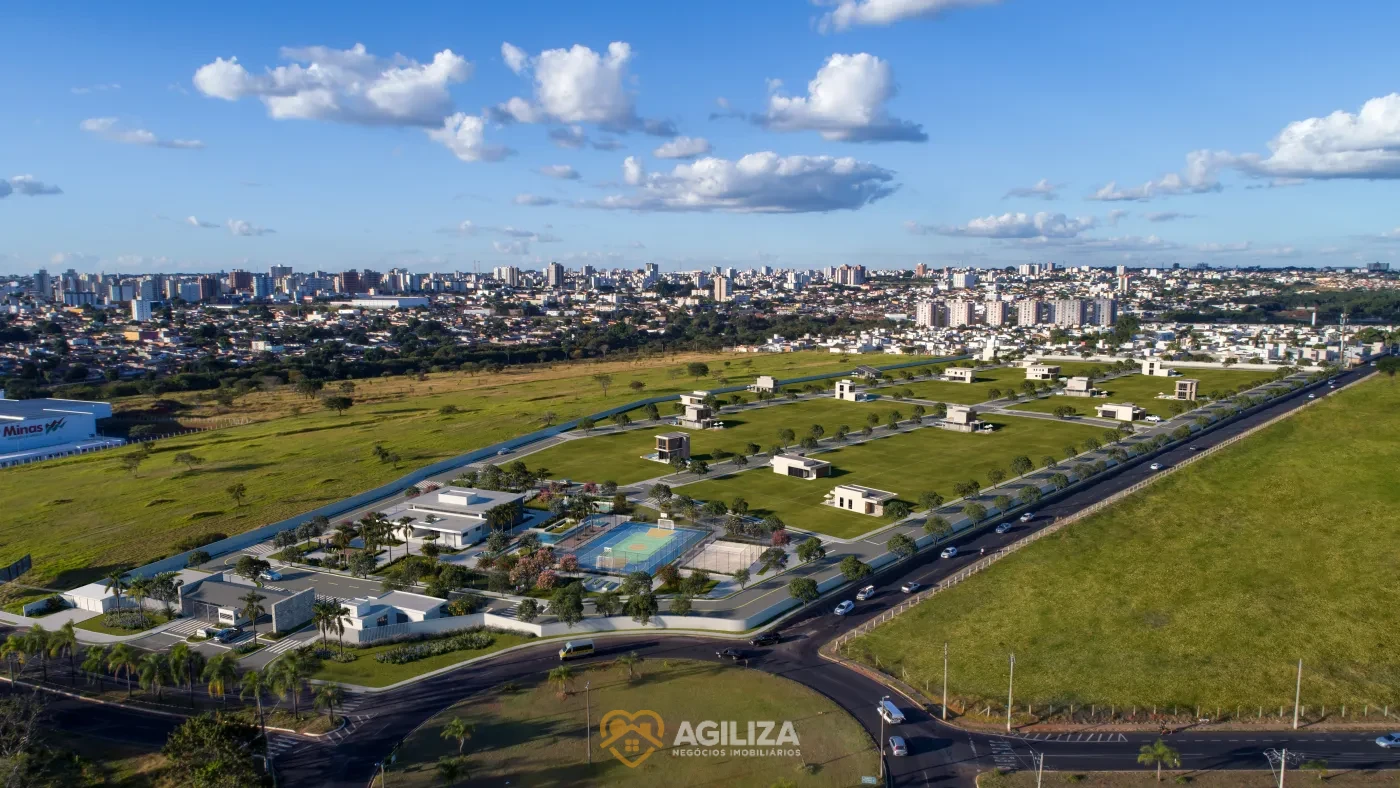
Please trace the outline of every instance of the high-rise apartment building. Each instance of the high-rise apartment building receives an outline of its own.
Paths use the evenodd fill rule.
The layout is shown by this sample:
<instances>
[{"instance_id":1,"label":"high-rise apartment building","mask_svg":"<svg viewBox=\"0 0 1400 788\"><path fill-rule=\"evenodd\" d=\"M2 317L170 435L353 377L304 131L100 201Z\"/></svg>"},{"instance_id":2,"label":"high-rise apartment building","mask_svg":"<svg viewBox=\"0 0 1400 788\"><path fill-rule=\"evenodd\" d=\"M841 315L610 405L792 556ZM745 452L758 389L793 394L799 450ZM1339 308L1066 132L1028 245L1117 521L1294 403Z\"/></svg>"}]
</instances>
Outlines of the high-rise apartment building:
<instances>
[{"instance_id":1,"label":"high-rise apartment building","mask_svg":"<svg viewBox=\"0 0 1400 788\"><path fill-rule=\"evenodd\" d=\"M1008 305L1005 301L997 300L985 302L985 321L988 326L1002 326L1009 322L1009 312Z\"/></svg>"},{"instance_id":2,"label":"high-rise apartment building","mask_svg":"<svg viewBox=\"0 0 1400 788\"><path fill-rule=\"evenodd\" d=\"M131 300L131 309L132 319L138 322L148 322L152 320L152 301L141 299Z\"/></svg>"},{"instance_id":3,"label":"high-rise apartment building","mask_svg":"<svg viewBox=\"0 0 1400 788\"><path fill-rule=\"evenodd\" d=\"M726 302L731 299L730 280L727 276L716 276L713 282L713 297L716 302Z\"/></svg>"},{"instance_id":4,"label":"high-rise apartment building","mask_svg":"<svg viewBox=\"0 0 1400 788\"><path fill-rule=\"evenodd\" d=\"M928 266L923 263L919 263L916 267L915 272L915 276L919 278L926 278L928 275Z\"/></svg>"},{"instance_id":5,"label":"high-rise apartment building","mask_svg":"<svg viewBox=\"0 0 1400 788\"><path fill-rule=\"evenodd\" d=\"M944 324L943 305L935 301L920 301L916 307L916 325L920 327L937 327Z\"/></svg>"},{"instance_id":6,"label":"high-rise apartment building","mask_svg":"<svg viewBox=\"0 0 1400 788\"><path fill-rule=\"evenodd\" d=\"M953 272L952 279L952 287L955 289L971 289L976 288L978 281L977 273L968 271Z\"/></svg>"},{"instance_id":7,"label":"high-rise apartment building","mask_svg":"<svg viewBox=\"0 0 1400 788\"><path fill-rule=\"evenodd\" d=\"M366 292L362 284L359 272L355 271L346 271L339 275L340 283L339 287L340 291L351 295Z\"/></svg>"},{"instance_id":8,"label":"high-rise apartment building","mask_svg":"<svg viewBox=\"0 0 1400 788\"><path fill-rule=\"evenodd\" d=\"M1084 300L1073 298L1058 299L1053 303L1054 314L1053 321L1056 326L1063 327L1078 327L1086 323L1086 306Z\"/></svg>"},{"instance_id":9,"label":"high-rise apartment building","mask_svg":"<svg viewBox=\"0 0 1400 788\"><path fill-rule=\"evenodd\" d=\"M565 279L565 271L563 265L556 262L550 262L547 268L547 286L553 288L563 288Z\"/></svg>"},{"instance_id":10,"label":"high-rise apartment building","mask_svg":"<svg viewBox=\"0 0 1400 788\"><path fill-rule=\"evenodd\" d=\"M1035 325L1041 322L1042 314L1042 307L1041 302L1037 299L1029 299L1018 302L1017 307L1017 324L1024 326L1030 326Z\"/></svg>"},{"instance_id":11,"label":"high-rise apartment building","mask_svg":"<svg viewBox=\"0 0 1400 788\"><path fill-rule=\"evenodd\" d=\"M1117 302L1111 298L1099 298L1094 301L1093 320L1094 324L1100 326L1112 326L1116 322L1118 314Z\"/></svg>"},{"instance_id":12,"label":"high-rise apartment building","mask_svg":"<svg viewBox=\"0 0 1400 788\"><path fill-rule=\"evenodd\" d=\"M948 303L948 327L957 327L973 325L976 321L975 302L964 299L956 299Z\"/></svg>"}]
</instances>

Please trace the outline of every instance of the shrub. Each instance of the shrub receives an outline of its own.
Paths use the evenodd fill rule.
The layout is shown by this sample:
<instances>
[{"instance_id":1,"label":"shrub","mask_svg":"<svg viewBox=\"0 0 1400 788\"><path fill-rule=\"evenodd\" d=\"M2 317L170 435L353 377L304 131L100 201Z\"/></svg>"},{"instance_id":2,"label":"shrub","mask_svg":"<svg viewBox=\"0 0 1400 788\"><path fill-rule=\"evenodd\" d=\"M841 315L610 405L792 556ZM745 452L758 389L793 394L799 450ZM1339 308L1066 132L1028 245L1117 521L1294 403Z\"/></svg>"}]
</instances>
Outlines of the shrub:
<instances>
[{"instance_id":1,"label":"shrub","mask_svg":"<svg viewBox=\"0 0 1400 788\"><path fill-rule=\"evenodd\" d=\"M387 664L405 664L426 658L460 650L473 650L486 648L494 643L495 635L485 630L477 629L463 632L443 639L395 647L375 656L376 661Z\"/></svg>"},{"instance_id":2,"label":"shrub","mask_svg":"<svg viewBox=\"0 0 1400 788\"><path fill-rule=\"evenodd\" d=\"M228 538L227 534L220 532L208 532L194 537L188 537L175 543L174 547L178 551L182 552L195 549Z\"/></svg>"},{"instance_id":3,"label":"shrub","mask_svg":"<svg viewBox=\"0 0 1400 788\"><path fill-rule=\"evenodd\" d=\"M149 620L142 616L141 612L133 609L123 609L106 613L103 618L103 624L108 627L130 629L136 630L145 628Z\"/></svg>"},{"instance_id":4,"label":"shrub","mask_svg":"<svg viewBox=\"0 0 1400 788\"><path fill-rule=\"evenodd\" d=\"M338 651L331 654L329 658L333 661L339 663L349 663L357 660L358 656L352 652L347 651L341 652Z\"/></svg>"}]
</instances>

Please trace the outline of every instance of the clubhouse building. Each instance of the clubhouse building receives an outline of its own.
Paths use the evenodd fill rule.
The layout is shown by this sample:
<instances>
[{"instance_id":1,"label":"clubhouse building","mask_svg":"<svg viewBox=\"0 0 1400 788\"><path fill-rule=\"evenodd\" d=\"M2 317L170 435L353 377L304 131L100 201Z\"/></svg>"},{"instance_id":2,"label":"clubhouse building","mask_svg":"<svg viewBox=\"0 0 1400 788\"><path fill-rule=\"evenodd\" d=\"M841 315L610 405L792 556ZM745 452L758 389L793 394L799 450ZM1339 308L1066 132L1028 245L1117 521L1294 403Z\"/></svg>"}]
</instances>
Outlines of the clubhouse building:
<instances>
[{"instance_id":1,"label":"clubhouse building","mask_svg":"<svg viewBox=\"0 0 1400 788\"><path fill-rule=\"evenodd\" d=\"M493 527L512 529L525 519L522 507L525 495L521 493L482 490L474 488L446 487L429 494L409 504L402 515L412 518L412 539L421 540L435 535L440 546L457 549L475 544L486 539ZM502 514L493 515L493 511L503 508Z\"/></svg>"}]
</instances>

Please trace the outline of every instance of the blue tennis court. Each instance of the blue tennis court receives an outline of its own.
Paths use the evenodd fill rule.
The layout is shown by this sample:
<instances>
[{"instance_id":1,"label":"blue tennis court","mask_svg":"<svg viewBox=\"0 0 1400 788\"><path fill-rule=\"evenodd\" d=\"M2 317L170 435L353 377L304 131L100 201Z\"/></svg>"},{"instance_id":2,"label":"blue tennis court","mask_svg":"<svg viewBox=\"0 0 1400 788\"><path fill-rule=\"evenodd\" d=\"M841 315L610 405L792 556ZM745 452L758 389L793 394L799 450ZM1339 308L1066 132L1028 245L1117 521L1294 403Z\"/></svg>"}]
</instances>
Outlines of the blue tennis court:
<instances>
[{"instance_id":1,"label":"blue tennis court","mask_svg":"<svg viewBox=\"0 0 1400 788\"><path fill-rule=\"evenodd\" d=\"M709 532L683 527L665 528L645 523L627 522L613 528L581 546L576 552L580 568L584 569L615 574L626 574L639 571L653 573L662 566L675 561L692 546L703 540Z\"/></svg>"}]
</instances>

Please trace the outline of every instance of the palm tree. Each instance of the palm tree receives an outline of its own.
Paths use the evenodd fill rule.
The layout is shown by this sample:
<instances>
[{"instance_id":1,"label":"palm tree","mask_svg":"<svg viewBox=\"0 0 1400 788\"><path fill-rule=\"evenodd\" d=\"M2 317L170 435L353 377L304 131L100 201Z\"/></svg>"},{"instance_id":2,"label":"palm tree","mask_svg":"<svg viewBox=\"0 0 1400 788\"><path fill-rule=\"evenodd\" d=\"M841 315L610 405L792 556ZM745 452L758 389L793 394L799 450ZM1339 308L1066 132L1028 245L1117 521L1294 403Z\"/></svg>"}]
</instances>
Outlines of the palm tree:
<instances>
[{"instance_id":1,"label":"palm tree","mask_svg":"<svg viewBox=\"0 0 1400 788\"><path fill-rule=\"evenodd\" d=\"M18 659L22 664L25 658L25 646L22 636L17 633L11 633L0 647L0 656L5 659L8 667L10 680L12 685L14 681L14 663Z\"/></svg>"},{"instance_id":2,"label":"palm tree","mask_svg":"<svg viewBox=\"0 0 1400 788\"><path fill-rule=\"evenodd\" d=\"M344 653L343 635L345 631L345 626L346 622L345 617L350 615L350 610L337 599L333 599L334 610L334 614L331 625L329 625L328 630L332 627L337 634L341 652Z\"/></svg>"},{"instance_id":3,"label":"palm tree","mask_svg":"<svg viewBox=\"0 0 1400 788\"><path fill-rule=\"evenodd\" d=\"M399 530L403 533L405 546L405 556L409 553L408 541L412 534L414 529L413 524L415 518L404 516L399 518L396 522Z\"/></svg>"},{"instance_id":4,"label":"palm tree","mask_svg":"<svg viewBox=\"0 0 1400 788\"><path fill-rule=\"evenodd\" d=\"M159 702L162 695L162 688L170 678L169 666L166 656L159 652L150 652L140 659L138 668L140 685L143 690L154 689Z\"/></svg>"},{"instance_id":5,"label":"palm tree","mask_svg":"<svg viewBox=\"0 0 1400 788\"><path fill-rule=\"evenodd\" d=\"M88 674L88 682L97 681L99 694L103 691L103 679L107 669L108 661L107 650L105 646L91 646L86 649L84 660L79 667Z\"/></svg>"},{"instance_id":6,"label":"palm tree","mask_svg":"<svg viewBox=\"0 0 1400 788\"><path fill-rule=\"evenodd\" d=\"M332 724L336 723L335 709L344 702L344 689L339 685L334 683L318 684L313 693L313 706L317 709L327 709Z\"/></svg>"},{"instance_id":7,"label":"palm tree","mask_svg":"<svg viewBox=\"0 0 1400 788\"><path fill-rule=\"evenodd\" d=\"M255 590L251 590L239 599L244 605L240 612L249 619L253 634L254 644L258 644L257 619L267 611L260 603L267 598L259 594Z\"/></svg>"},{"instance_id":8,"label":"palm tree","mask_svg":"<svg viewBox=\"0 0 1400 788\"><path fill-rule=\"evenodd\" d=\"M335 609L339 603L331 600L318 600L313 605L312 620L321 636L323 646L325 646L329 632L335 628L335 620L337 616Z\"/></svg>"},{"instance_id":9,"label":"palm tree","mask_svg":"<svg viewBox=\"0 0 1400 788\"><path fill-rule=\"evenodd\" d=\"M258 721L265 741L266 739L266 728L262 702L263 695L272 690L272 684L271 677L263 672L256 670L249 670L243 674L240 686L240 699L244 699L251 695L255 698Z\"/></svg>"},{"instance_id":10,"label":"palm tree","mask_svg":"<svg viewBox=\"0 0 1400 788\"><path fill-rule=\"evenodd\" d=\"M548 679L557 689L561 697L566 696L574 678L574 673L571 667L566 665L557 667L551 670L548 675Z\"/></svg>"},{"instance_id":11,"label":"palm tree","mask_svg":"<svg viewBox=\"0 0 1400 788\"><path fill-rule=\"evenodd\" d=\"M284 699L290 695L293 705L294 720L299 718L299 700L307 678L312 671L308 654L298 651L281 660L272 679L272 685L280 697Z\"/></svg>"},{"instance_id":12,"label":"palm tree","mask_svg":"<svg viewBox=\"0 0 1400 788\"><path fill-rule=\"evenodd\" d=\"M446 724L440 734L441 738L455 740L458 745L458 757L462 756L466 741L471 739L474 733L474 726L467 724L461 717L455 717Z\"/></svg>"},{"instance_id":13,"label":"palm tree","mask_svg":"<svg viewBox=\"0 0 1400 788\"><path fill-rule=\"evenodd\" d=\"M104 579L104 591L114 593L116 600L115 609L121 610L121 596L123 591L127 589L128 585L125 579L123 570L114 570L107 575Z\"/></svg>"},{"instance_id":14,"label":"palm tree","mask_svg":"<svg viewBox=\"0 0 1400 788\"><path fill-rule=\"evenodd\" d=\"M206 683L208 691L211 696L216 696L223 702L227 688L232 685L238 674L235 661L231 652L224 652L210 659L207 663L202 674L202 678Z\"/></svg>"},{"instance_id":15,"label":"palm tree","mask_svg":"<svg viewBox=\"0 0 1400 788\"><path fill-rule=\"evenodd\" d=\"M25 653L28 658L38 658L41 667L42 675L41 680L47 682L47 658L50 648L52 634L37 623L24 638Z\"/></svg>"},{"instance_id":16,"label":"palm tree","mask_svg":"<svg viewBox=\"0 0 1400 788\"><path fill-rule=\"evenodd\" d=\"M206 660L203 654L190 648L187 643L181 642L172 647L168 657L171 672L177 686L184 686L189 690L190 706L194 707L194 688L197 675L202 674Z\"/></svg>"},{"instance_id":17,"label":"palm tree","mask_svg":"<svg viewBox=\"0 0 1400 788\"><path fill-rule=\"evenodd\" d=\"M456 757L443 757L439 759L436 765L438 773L444 784L449 786L457 784L458 780L467 776L466 761L461 756Z\"/></svg>"},{"instance_id":18,"label":"palm tree","mask_svg":"<svg viewBox=\"0 0 1400 788\"><path fill-rule=\"evenodd\" d=\"M626 668L629 681L635 677L638 666L642 662L642 658L634 651L618 657L616 662Z\"/></svg>"},{"instance_id":19,"label":"palm tree","mask_svg":"<svg viewBox=\"0 0 1400 788\"><path fill-rule=\"evenodd\" d=\"M1161 782L1161 772L1164 764L1170 768L1178 768L1181 762L1179 752L1168 745L1163 740L1159 739L1152 744L1144 745L1140 748L1137 762L1144 765L1155 765L1157 782Z\"/></svg>"},{"instance_id":20,"label":"palm tree","mask_svg":"<svg viewBox=\"0 0 1400 788\"><path fill-rule=\"evenodd\" d=\"M131 692L131 681L139 665L139 659L135 648L126 643L117 643L107 656L107 664L110 671L119 679L125 674L127 686L127 697L130 698Z\"/></svg>"},{"instance_id":21,"label":"palm tree","mask_svg":"<svg viewBox=\"0 0 1400 788\"><path fill-rule=\"evenodd\" d=\"M146 618L144 604L145 599L152 595L153 585L151 578L145 577L139 577L131 580L128 584L128 594L136 603L143 629L146 623Z\"/></svg>"}]
</instances>

